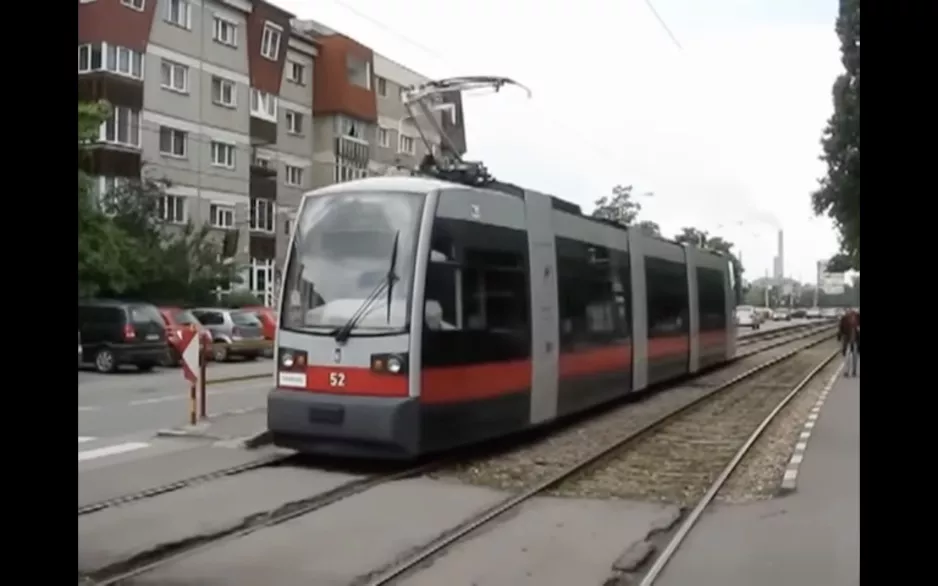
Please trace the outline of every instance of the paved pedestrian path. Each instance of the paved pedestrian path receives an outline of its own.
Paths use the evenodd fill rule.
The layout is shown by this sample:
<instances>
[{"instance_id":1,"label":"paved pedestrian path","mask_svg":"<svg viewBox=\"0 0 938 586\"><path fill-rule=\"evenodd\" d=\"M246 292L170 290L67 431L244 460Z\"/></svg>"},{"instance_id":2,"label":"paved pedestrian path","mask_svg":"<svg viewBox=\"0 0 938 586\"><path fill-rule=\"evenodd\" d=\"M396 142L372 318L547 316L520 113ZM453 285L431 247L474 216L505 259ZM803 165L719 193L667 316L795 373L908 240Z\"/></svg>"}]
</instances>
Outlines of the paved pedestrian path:
<instances>
[{"instance_id":1,"label":"paved pedestrian path","mask_svg":"<svg viewBox=\"0 0 938 586\"><path fill-rule=\"evenodd\" d=\"M778 499L744 505L721 505L702 518L657 582L658 586L851 586L859 585L859 434L860 378L840 378L834 385L821 408L800 464L795 491Z\"/></svg>"}]
</instances>

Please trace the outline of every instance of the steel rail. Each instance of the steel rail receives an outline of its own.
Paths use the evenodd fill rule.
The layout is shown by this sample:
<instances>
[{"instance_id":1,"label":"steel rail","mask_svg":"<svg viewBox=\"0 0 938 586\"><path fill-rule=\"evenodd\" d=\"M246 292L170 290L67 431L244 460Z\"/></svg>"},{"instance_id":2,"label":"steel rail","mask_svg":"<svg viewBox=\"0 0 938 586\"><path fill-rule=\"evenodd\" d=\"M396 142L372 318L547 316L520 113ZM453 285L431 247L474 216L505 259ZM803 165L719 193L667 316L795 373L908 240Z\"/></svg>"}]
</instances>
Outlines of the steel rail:
<instances>
[{"instance_id":1,"label":"steel rail","mask_svg":"<svg viewBox=\"0 0 938 586\"><path fill-rule=\"evenodd\" d=\"M430 542L413 554L366 582L366 586L385 586L393 580L410 571L441 551L447 549L472 532L488 524L510 510L566 480L598 461L630 444L655 429L705 402L713 399L724 392L742 382L809 349L833 338L830 334L745 371L697 398L643 425L637 429L601 448L553 476L518 492L483 512L474 516L445 535Z\"/></svg>"}]
</instances>

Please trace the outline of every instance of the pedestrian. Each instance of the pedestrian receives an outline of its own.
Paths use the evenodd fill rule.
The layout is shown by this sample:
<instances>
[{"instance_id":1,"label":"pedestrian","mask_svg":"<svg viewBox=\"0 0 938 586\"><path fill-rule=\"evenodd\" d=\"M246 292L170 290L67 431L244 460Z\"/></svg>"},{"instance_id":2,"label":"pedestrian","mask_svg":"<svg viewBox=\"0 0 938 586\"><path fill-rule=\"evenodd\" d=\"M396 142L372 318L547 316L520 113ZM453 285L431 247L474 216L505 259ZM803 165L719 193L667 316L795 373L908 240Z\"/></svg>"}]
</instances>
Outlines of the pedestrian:
<instances>
[{"instance_id":1,"label":"pedestrian","mask_svg":"<svg viewBox=\"0 0 938 586\"><path fill-rule=\"evenodd\" d=\"M858 376L858 372L860 353L860 313L850 308L841 318L838 329L837 337L841 344L841 352L844 358L844 371L846 377L854 376Z\"/></svg>"}]
</instances>

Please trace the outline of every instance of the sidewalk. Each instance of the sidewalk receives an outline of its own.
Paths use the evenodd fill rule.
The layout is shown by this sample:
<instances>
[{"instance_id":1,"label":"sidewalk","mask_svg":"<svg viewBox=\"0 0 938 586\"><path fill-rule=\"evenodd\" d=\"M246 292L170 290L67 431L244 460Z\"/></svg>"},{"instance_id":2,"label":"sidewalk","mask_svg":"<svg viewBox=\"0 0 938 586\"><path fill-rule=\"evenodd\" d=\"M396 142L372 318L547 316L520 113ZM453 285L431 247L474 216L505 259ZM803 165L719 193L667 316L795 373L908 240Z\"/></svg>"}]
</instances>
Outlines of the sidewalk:
<instances>
[{"instance_id":1,"label":"sidewalk","mask_svg":"<svg viewBox=\"0 0 938 586\"><path fill-rule=\"evenodd\" d=\"M661 586L792 586L856 586L859 582L859 415L860 404L859 378L841 378L832 387L815 425L798 471L796 490L787 496L768 501L749 504L720 506L701 519L657 582Z\"/></svg>"}]
</instances>

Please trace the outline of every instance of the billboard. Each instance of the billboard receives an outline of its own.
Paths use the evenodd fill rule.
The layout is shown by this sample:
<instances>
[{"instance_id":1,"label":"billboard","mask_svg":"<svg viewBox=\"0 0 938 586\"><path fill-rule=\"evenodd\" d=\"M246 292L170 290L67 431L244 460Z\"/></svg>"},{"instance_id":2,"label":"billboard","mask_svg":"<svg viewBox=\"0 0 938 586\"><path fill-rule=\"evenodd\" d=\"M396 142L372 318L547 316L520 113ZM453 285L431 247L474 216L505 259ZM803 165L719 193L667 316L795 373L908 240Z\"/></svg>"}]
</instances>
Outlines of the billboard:
<instances>
[{"instance_id":1,"label":"billboard","mask_svg":"<svg viewBox=\"0 0 938 586\"><path fill-rule=\"evenodd\" d=\"M826 295L839 295L844 293L845 279L845 273L830 273L825 271L821 273L820 286Z\"/></svg>"}]
</instances>

